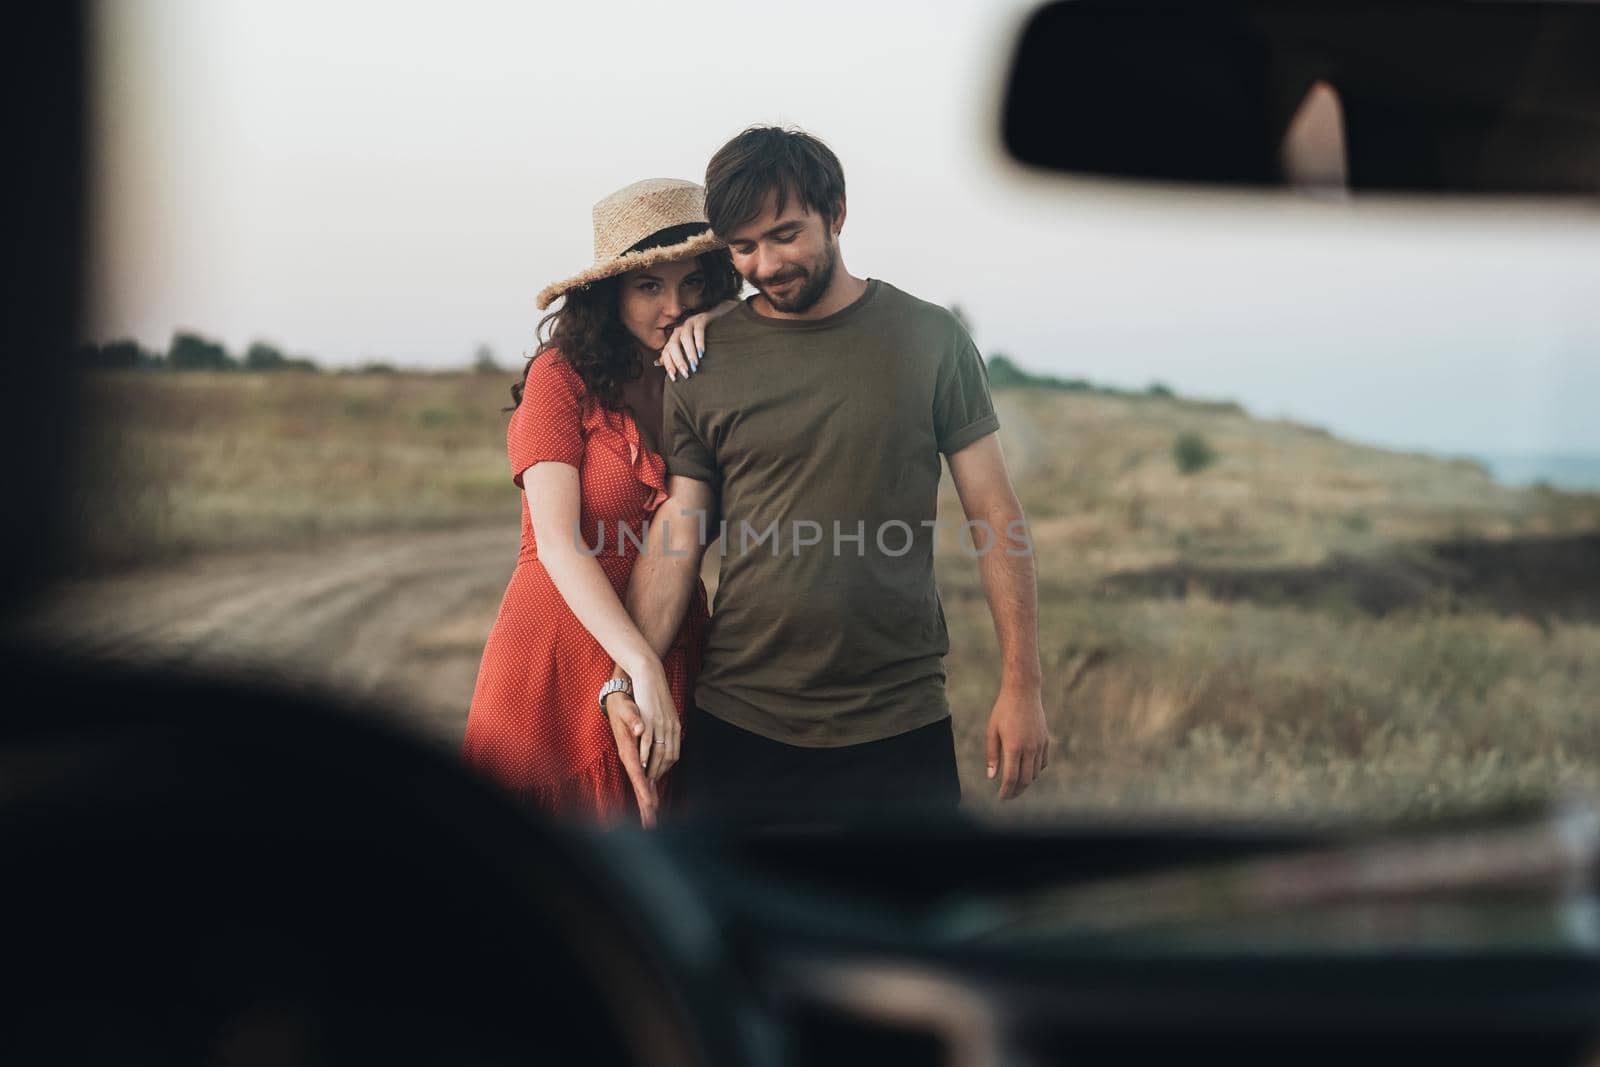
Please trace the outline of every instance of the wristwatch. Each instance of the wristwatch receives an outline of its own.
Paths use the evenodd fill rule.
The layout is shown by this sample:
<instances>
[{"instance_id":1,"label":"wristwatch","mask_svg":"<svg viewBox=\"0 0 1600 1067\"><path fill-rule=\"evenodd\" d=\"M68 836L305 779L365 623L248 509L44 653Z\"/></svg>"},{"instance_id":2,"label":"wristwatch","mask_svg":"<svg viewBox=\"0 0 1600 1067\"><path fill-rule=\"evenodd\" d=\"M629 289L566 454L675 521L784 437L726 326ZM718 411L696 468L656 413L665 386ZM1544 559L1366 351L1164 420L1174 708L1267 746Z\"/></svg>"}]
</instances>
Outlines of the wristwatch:
<instances>
[{"instance_id":1,"label":"wristwatch","mask_svg":"<svg viewBox=\"0 0 1600 1067\"><path fill-rule=\"evenodd\" d=\"M605 700L608 695L615 692L623 692L631 696L633 692L633 688L629 679L624 677L611 678L600 688L598 700L602 713L606 714Z\"/></svg>"}]
</instances>

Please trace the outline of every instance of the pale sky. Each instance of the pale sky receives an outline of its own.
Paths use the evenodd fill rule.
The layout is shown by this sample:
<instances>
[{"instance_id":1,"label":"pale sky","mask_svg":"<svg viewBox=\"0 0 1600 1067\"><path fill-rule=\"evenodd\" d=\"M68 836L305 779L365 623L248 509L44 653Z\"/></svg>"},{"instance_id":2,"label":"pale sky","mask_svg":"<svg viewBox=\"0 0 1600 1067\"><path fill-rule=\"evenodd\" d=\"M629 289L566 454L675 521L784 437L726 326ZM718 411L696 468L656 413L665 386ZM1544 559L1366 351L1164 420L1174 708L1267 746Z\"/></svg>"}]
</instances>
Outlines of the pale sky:
<instances>
[{"instance_id":1,"label":"pale sky","mask_svg":"<svg viewBox=\"0 0 1600 1067\"><path fill-rule=\"evenodd\" d=\"M1318 202L1283 195L1184 193L1023 174L1000 155L996 135L1003 62L1028 4L967 2L752 4L305 3L294 0L105 0L98 10L99 189L92 338L132 337L162 350L175 329L194 329L240 352L258 337L333 366L380 359L404 366L464 365L480 342L510 366L532 345L537 290L591 262L591 203L643 176L702 178L706 159L749 123L796 123L827 140L843 161L850 200L842 250L851 270L967 312L980 347L1036 370L1137 388L1157 379L1189 395L1237 399L1257 415L1293 417L1363 441L1451 452L1600 451L1600 212L1591 207Z\"/></svg>"}]
</instances>

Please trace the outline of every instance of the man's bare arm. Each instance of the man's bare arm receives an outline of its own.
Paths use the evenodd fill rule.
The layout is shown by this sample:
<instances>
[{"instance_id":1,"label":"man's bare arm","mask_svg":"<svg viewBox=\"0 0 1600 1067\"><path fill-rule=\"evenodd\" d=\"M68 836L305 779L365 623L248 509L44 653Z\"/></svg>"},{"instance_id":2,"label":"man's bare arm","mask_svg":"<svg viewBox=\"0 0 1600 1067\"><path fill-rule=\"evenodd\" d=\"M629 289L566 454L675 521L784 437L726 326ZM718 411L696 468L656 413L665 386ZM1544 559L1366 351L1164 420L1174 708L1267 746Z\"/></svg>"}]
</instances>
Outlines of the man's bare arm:
<instances>
[{"instance_id":1,"label":"man's bare arm","mask_svg":"<svg viewBox=\"0 0 1600 1067\"><path fill-rule=\"evenodd\" d=\"M643 548L635 563L623 604L659 663L675 639L688 607L708 539L704 532L713 524L714 493L706 483L676 475L668 481L668 498L652 516ZM676 709L663 674L658 669L646 678L633 678L635 692L631 701L622 693L611 698L630 716L634 710L648 727L638 735L639 759L653 781L677 760L679 737ZM620 662L614 666L613 677L630 677Z\"/></svg>"},{"instance_id":2,"label":"man's bare arm","mask_svg":"<svg viewBox=\"0 0 1600 1067\"><path fill-rule=\"evenodd\" d=\"M1035 560L1020 502L1015 494L996 434L989 434L949 457L950 471L968 521L984 524L976 532L980 571L996 631L1002 658L1002 686L1017 689L1037 689L1042 684L1037 629L1037 584Z\"/></svg>"},{"instance_id":3,"label":"man's bare arm","mask_svg":"<svg viewBox=\"0 0 1600 1067\"><path fill-rule=\"evenodd\" d=\"M1029 785L1048 762L1049 737L1042 706L1042 676L1038 646L1037 582L1034 555L1023 512L1006 469L997 434L989 434L949 457L950 471L968 521L983 523L976 533L979 568L1001 653L1001 688L991 716L988 732L988 777L1002 777L999 795L1003 800L1018 794Z\"/></svg>"},{"instance_id":4,"label":"man's bare arm","mask_svg":"<svg viewBox=\"0 0 1600 1067\"><path fill-rule=\"evenodd\" d=\"M709 532L715 524L715 496L707 483L675 475L668 482L669 497L652 516L645 545L633 569L624 602L629 613L659 659L665 656L680 628L698 577ZM619 666L615 676L624 676Z\"/></svg>"}]
</instances>

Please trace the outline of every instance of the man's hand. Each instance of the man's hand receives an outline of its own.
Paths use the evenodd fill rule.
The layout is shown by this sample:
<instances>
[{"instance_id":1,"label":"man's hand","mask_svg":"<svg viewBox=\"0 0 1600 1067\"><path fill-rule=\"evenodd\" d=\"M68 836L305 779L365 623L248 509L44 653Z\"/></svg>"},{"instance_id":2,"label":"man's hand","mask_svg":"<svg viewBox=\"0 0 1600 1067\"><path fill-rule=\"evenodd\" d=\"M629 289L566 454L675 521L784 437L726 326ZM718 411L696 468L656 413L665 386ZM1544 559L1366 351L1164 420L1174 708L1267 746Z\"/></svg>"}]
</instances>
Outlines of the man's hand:
<instances>
[{"instance_id":1,"label":"man's hand","mask_svg":"<svg viewBox=\"0 0 1600 1067\"><path fill-rule=\"evenodd\" d=\"M1030 785L1048 763L1050 739L1039 690L1014 691L1003 688L993 708L987 731L987 777L992 780L999 774L1001 780L998 795L1001 800L1014 798Z\"/></svg>"},{"instance_id":2,"label":"man's hand","mask_svg":"<svg viewBox=\"0 0 1600 1067\"><path fill-rule=\"evenodd\" d=\"M639 742L647 727L634 700L625 692L614 692L606 697L606 710L621 760L635 793L643 827L649 828L655 825L659 807L659 799L653 782L646 774L640 759Z\"/></svg>"}]
</instances>

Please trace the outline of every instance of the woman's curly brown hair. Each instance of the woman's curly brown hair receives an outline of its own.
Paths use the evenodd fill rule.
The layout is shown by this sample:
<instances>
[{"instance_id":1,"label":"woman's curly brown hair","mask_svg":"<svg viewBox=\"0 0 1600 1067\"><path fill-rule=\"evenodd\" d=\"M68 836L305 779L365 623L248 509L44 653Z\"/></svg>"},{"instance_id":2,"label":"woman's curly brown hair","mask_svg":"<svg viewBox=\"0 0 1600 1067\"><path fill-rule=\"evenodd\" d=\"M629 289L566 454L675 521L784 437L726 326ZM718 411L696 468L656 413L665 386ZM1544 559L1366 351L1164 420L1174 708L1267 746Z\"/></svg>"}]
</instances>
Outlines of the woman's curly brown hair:
<instances>
[{"instance_id":1,"label":"woman's curly brown hair","mask_svg":"<svg viewBox=\"0 0 1600 1067\"><path fill-rule=\"evenodd\" d=\"M607 278L567 293L561 307L542 318L535 333L542 339L526 362L521 379L510 388L513 404L507 411L520 405L529 368L546 350L557 349L583 381L587 394L609 412L622 410L621 392L624 382L643 376L637 342L620 319L618 307L621 275ZM683 313L685 318L737 296L743 284L726 249L717 249L696 257L705 279L701 304Z\"/></svg>"}]
</instances>

